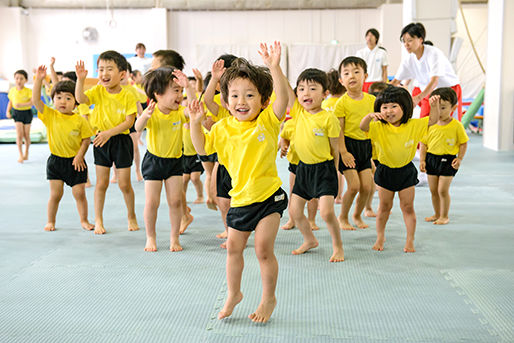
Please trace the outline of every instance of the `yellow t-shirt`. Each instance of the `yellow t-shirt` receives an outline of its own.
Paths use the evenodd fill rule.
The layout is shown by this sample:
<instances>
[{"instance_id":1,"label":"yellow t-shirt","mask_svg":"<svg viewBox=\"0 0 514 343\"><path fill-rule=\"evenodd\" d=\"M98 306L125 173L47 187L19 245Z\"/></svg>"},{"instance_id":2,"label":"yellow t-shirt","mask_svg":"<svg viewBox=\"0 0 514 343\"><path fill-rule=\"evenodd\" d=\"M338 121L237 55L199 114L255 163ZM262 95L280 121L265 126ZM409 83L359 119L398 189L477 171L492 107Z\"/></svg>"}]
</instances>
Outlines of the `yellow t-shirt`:
<instances>
[{"instance_id":1,"label":"yellow t-shirt","mask_svg":"<svg viewBox=\"0 0 514 343\"><path fill-rule=\"evenodd\" d=\"M84 116L88 116L90 112L90 109L88 105L84 104L79 104L74 111L74 112Z\"/></svg>"},{"instance_id":2,"label":"yellow t-shirt","mask_svg":"<svg viewBox=\"0 0 514 343\"><path fill-rule=\"evenodd\" d=\"M22 90L18 90L16 87L12 87L9 91L8 94L8 98L11 102L12 105L14 109L19 110L30 110L32 106L26 106L18 107L17 104L21 103L25 103L31 101L32 97L32 90L28 88L24 87Z\"/></svg>"},{"instance_id":3,"label":"yellow t-shirt","mask_svg":"<svg viewBox=\"0 0 514 343\"><path fill-rule=\"evenodd\" d=\"M346 92L336 103L334 113L339 118L344 118L345 122L344 129L344 135L350 138L358 140L365 140L369 138L366 133L360 129L360 123L367 114L374 112L374 108L375 96L371 95L367 93L363 93L363 98L360 100L353 100Z\"/></svg>"},{"instance_id":4,"label":"yellow t-shirt","mask_svg":"<svg viewBox=\"0 0 514 343\"><path fill-rule=\"evenodd\" d=\"M286 140L290 142L289 148L287 154L287 159L291 164L298 165L299 161L300 161L294 145L295 139L294 141L294 136L296 127L296 123L295 119L288 119L284 124L280 136Z\"/></svg>"},{"instance_id":5,"label":"yellow t-shirt","mask_svg":"<svg viewBox=\"0 0 514 343\"><path fill-rule=\"evenodd\" d=\"M95 132L109 130L123 123L128 115L137 115L137 110L136 99L133 94L125 88L124 86L118 94L109 94L103 85L97 85L84 92L90 101L90 104L94 104L94 107L89 116L90 124ZM130 134L128 129L121 134Z\"/></svg>"},{"instance_id":6,"label":"yellow t-shirt","mask_svg":"<svg viewBox=\"0 0 514 343\"><path fill-rule=\"evenodd\" d=\"M334 112L336 103L339 99L339 97L330 97L322 101L322 106L321 106L323 110Z\"/></svg>"},{"instance_id":7,"label":"yellow t-shirt","mask_svg":"<svg viewBox=\"0 0 514 343\"><path fill-rule=\"evenodd\" d=\"M231 197L231 207L240 207L263 201L267 199L278 190L282 183L277 173L276 158L278 147L278 137L280 129L280 123L272 109L268 107L262 111L254 121L238 121L235 117L231 116L216 123L205 137L205 148L207 155L217 152L220 163L224 165L232 178L232 190L228 193Z\"/></svg>"},{"instance_id":8,"label":"yellow t-shirt","mask_svg":"<svg viewBox=\"0 0 514 343\"><path fill-rule=\"evenodd\" d=\"M132 87L136 88L137 94L137 100L141 103L146 103L148 99L147 95L143 93L145 93L145 92L142 85L140 84L134 84ZM143 92L142 94L141 91Z\"/></svg>"},{"instance_id":9,"label":"yellow t-shirt","mask_svg":"<svg viewBox=\"0 0 514 343\"><path fill-rule=\"evenodd\" d=\"M197 155L197 153L192 142L192 141L190 133L190 127L189 123L185 123L184 125L183 123L183 143L184 155L187 156L192 156Z\"/></svg>"},{"instance_id":10,"label":"yellow t-shirt","mask_svg":"<svg viewBox=\"0 0 514 343\"><path fill-rule=\"evenodd\" d=\"M147 150L154 155L163 158L178 158L182 156L183 140L183 126L187 121L187 120L184 114L185 107L179 105L179 109L175 111L172 111L168 114L161 113L157 105L152 115L146 125L147 131Z\"/></svg>"},{"instance_id":11,"label":"yellow t-shirt","mask_svg":"<svg viewBox=\"0 0 514 343\"><path fill-rule=\"evenodd\" d=\"M383 123L380 121L371 121L369 129L369 138L374 142L377 150L379 162L391 168L399 168L404 166L411 162L415 155L418 143L427 133L429 116L421 119L409 119L407 123L401 125L396 127L388 123Z\"/></svg>"},{"instance_id":12,"label":"yellow t-shirt","mask_svg":"<svg viewBox=\"0 0 514 343\"><path fill-rule=\"evenodd\" d=\"M47 129L48 140L49 148L52 154L60 157L67 158L74 157L78 152L84 138L88 138L94 135L94 133L86 119L78 114L66 115L45 105L44 107L43 113L38 112L38 118L43 121Z\"/></svg>"},{"instance_id":13,"label":"yellow t-shirt","mask_svg":"<svg viewBox=\"0 0 514 343\"><path fill-rule=\"evenodd\" d=\"M300 160L304 163L309 164L314 164L321 163L334 158L331 153L330 138L335 138L339 137L340 131L340 125L336 116L331 112L323 110L315 114L308 113L299 103L297 99L290 111L291 116L296 119L295 140L295 148Z\"/></svg>"},{"instance_id":14,"label":"yellow t-shirt","mask_svg":"<svg viewBox=\"0 0 514 343\"><path fill-rule=\"evenodd\" d=\"M437 155L457 155L459 151L459 146L467 142L469 139L461 122L457 120L453 119L446 125L441 125L435 124L428 129L428 134L423 138L421 142L427 145L427 152Z\"/></svg>"}]
</instances>

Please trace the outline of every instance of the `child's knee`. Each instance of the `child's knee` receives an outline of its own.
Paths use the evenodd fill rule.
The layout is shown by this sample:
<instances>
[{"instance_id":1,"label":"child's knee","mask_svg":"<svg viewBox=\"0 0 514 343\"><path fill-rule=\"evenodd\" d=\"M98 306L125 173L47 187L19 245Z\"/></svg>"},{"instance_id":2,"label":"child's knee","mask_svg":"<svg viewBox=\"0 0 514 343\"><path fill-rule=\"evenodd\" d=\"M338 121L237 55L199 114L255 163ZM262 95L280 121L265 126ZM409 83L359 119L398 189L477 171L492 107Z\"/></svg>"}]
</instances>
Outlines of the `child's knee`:
<instances>
[{"instance_id":1,"label":"child's knee","mask_svg":"<svg viewBox=\"0 0 514 343\"><path fill-rule=\"evenodd\" d=\"M120 189L122 193L126 194L132 192L132 187L130 183L131 182L125 182L118 180L119 189Z\"/></svg>"},{"instance_id":2,"label":"child's knee","mask_svg":"<svg viewBox=\"0 0 514 343\"><path fill-rule=\"evenodd\" d=\"M360 182L355 182L348 185L347 190L346 192L351 195L354 196L360 191Z\"/></svg>"},{"instance_id":3,"label":"child's knee","mask_svg":"<svg viewBox=\"0 0 514 343\"><path fill-rule=\"evenodd\" d=\"M255 252L259 262L264 262L274 257L274 254L273 249L268 248L270 247L262 247L256 246L255 248Z\"/></svg>"},{"instance_id":4,"label":"child's knee","mask_svg":"<svg viewBox=\"0 0 514 343\"><path fill-rule=\"evenodd\" d=\"M409 214L414 213L414 205L413 203L409 203L407 204L400 204L400 206L402 213L406 213Z\"/></svg>"},{"instance_id":5,"label":"child's knee","mask_svg":"<svg viewBox=\"0 0 514 343\"><path fill-rule=\"evenodd\" d=\"M326 222L327 222L335 218L335 212L333 208L321 208L320 211L320 215L323 221Z\"/></svg>"},{"instance_id":6,"label":"child's knee","mask_svg":"<svg viewBox=\"0 0 514 343\"><path fill-rule=\"evenodd\" d=\"M447 188L439 188L437 194L441 197L449 197L449 189Z\"/></svg>"},{"instance_id":7,"label":"child's knee","mask_svg":"<svg viewBox=\"0 0 514 343\"><path fill-rule=\"evenodd\" d=\"M171 208L177 209L182 207L182 202L180 198L173 198L175 199L170 199L168 202L168 206Z\"/></svg>"},{"instance_id":8,"label":"child's knee","mask_svg":"<svg viewBox=\"0 0 514 343\"><path fill-rule=\"evenodd\" d=\"M391 202L380 202L379 206L378 211L382 213L389 213L391 210L393 206L393 203Z\"/></svg>"}]
</instances>

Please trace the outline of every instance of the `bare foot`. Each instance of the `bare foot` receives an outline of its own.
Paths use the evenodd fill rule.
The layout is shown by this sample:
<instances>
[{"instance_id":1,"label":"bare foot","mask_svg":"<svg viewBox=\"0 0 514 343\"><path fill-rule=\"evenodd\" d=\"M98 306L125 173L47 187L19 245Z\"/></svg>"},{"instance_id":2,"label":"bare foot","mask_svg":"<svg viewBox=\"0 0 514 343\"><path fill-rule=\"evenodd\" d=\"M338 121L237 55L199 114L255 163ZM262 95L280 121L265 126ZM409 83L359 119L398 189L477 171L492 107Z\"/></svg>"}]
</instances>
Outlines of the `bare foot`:
<instances>
[{"instance_id":1,"label":"bare foot","mask_svg":"<svg viewBox=\"0 0 514 343\"><path fill-rule=\"evenodd\" d=\"M374 213L373 209L365 209L364 214L367 217L371 217L369 218L375 217L377 216L375 212Z\"/></svg>"},{"instance_id":2,"label":"bare foot","mask_svg":"<svg viewBox=\"0 0 514 343\"><path fill-rule=\"evenodd\" d=\"M318 247L319 244L317 240L316 240L312 242L305 242L298 248L292 251L292 254L295 255L299 255L304 253L311 249Z\"/></svg>"},{"instance_id":3,"label":"bare foot","mask_svg":"<svg viewBox=\"0 0 514 343\"><path fill-rule=\"evenodd\" d=\"M260 323L266 323L269 319L275 307L277 302L275 297L271 298L273 299L266 300L262 300L258 307L256 311L248 316L253 322Z\"/></svg>"},{"instance_id":4,"label":"bare foot","mask_svg":"<svg viewBox=\"0 0 514 343\"><path fill-rule=\"evenodd\" d=\"M352 217L353 221L357 227L357 228L362 229L368 228L369 226L364 222L360 216L353 215Z\"/></svg>"},{"instance_id":5,"label":"bare foot","mask_svg":"<svg viewBox=\"0 0 514 343\"><path fill-rule=\"evenodd\" d=\"M24 161L24 160L23 156L20 156L18 160L17 159L18 163L23 163Z\"/></svg>"},{"instance_id":6,"label":"bare foot","mask_svg":"<svg viewBox=\"0 0 514 343\"><path fill-rule=\"evenodd\" d=\"M375 243L372 248L374 250L379 251L383 251L384 249L384 238L378 238L377 236L377 239Z\"/></svg>"},{"instance_id":7,"label":"bare foot","mask_svg":"<svg viewBox=\"0 0 514 343\"><path fill-rule=\"evenodd\" d=\"M239 291L237 294L233 296L229 295L226 300L223 308L218 314L218 319L222 319L227 317L231 315L235 307L238 303L240 303L243 298L243 294Z\"/></svg>"},{"instance_id":8,"label":"bare foot","mask_svg":"<svg viewBox=\"0 0 514 343\"><path fill-rule=\"evenodd\" d=\"M128 230L131 231L138 231L139 229L139 227L137 223L137 219L135 218L128 220Z\"/></svg>"},{"instance_id":9,"label":"bare foot","mask_svg":"<svg viewBox=\"0 0 514 343\"><path fill-rule=\"evenodd\" d=\"M315 221L309 221L310 226L312 231L318 231L320 228L316 225Z\"/></svg>"},{"instance_id":10,"label":"bare foot","mask_svg":"<svg viewBox=\"0 0 514 343\"><path fill-rule=\"evenodd\" d=\"M95 224L94 233L97 234L105 234L106 232L106 231L102 222L100 222L96 221Z\"/></svg>"},{"instance_id":11,"label":"bare foot","mask_svg":"<svg viewBox=\"0 0 514 343\"><path fill-rule=\"evenodd\" d=\"M439 218L433 222L435 223L433 224L438 225L445 225L449 223L449 218Z\"/></svg>"},{"instance_id":12,"label":"bare foot","mask_svg":"<svg viewBox=\"0 0 514 343\"><path fill-rule=\"evenodd\" d=\"M216 211L218 210L217 206L215 201L211 199L207 199L206 204L208 209L210 209Z\"/></svg>"},{"instance_id":13,"label":"bare foot","mask_svg":"<svg viewBox=\"0 0 514 343\"><path fill-rule=\"evenodd\" d=\"M414 242L412 241L407 241L404 248L404 252L407 253L414 253L416 251L414 247Z\"/></svg>"},{"instance_id":14,"label":"bare foot","mask_svg":"<svg viewBox=\"0 0 514 343\"><path fill-rule=\"evenodd\" d=\"M81 222L81 225L84 230L90 231L94 229L94 225L88 222L89 221L83 221L85 222Z\"/></svg>"},{"instance_id":15,"label":"bare foot","mask_svg":"<svg viewBox=\"0 0 514 343\"><path fill-rule=\"evenodd\" d=\"M292 219L289 219L287 223L282 226L281 229L286 230L290 230L295 228L295 225Z\"/></svg>"},{"instance_id":16,"label":"bare foot","mask_svg":"<svg viewBox=\"0 0 514 343\"><path fill-rule=\"evenodd\" d=\"M146 244L144 250L144 251L151 252L155 252L157 251L156 242L156 238L154 237L149 237L147 236Z\"/></svg>"},{"instance_id":17,"label":"bare foot","mask_svg":"<svg viewBox=\"0 0 514 343\"><path fill-rule=\"evenodd\" d=\"M140 172L136 172L136 178L138 182L143 181L143 177L141 173Z\"/></svg>"},{"instance_id":18,"label":"bare foot","mask_svg":"<svg viewBox=\"0 0 514 343\"><path fill-rule=\"evenodd\" d=\"M204 199L203 197L199 197L192 203L195 204L199 204L204 203Z\"/></svg>"},{"instance_id":19,"label":"bare foot","mask_svg":"<svg viewBox=\"0 0 514 343\"><path fill-rule=\"evenodd\" d=\"M336 197L335 200L335 204L341 204L342 202L342 198L340 197Z\"/></svg>"},{"instance_id":20,"label":"bare foot","mask_svg":"<svg viewBox=\"0 0 514 343\"><path fill-rule=\"evenodd\" d=\"M227 249L227 242L226 241L220 244L220 248L225 249Z\"/></svg>"},{"instance_id":21,"label":"bare foot","mask_svg":"<svg viewBox=\"0 0 514 343\"><path fill-rule=\"evenodd\" d=\"M179 242L178 241L176 242L171 242L170 240L170 251L175 252L182 251L183 249Z\"/></svg>"},{"instance_id":22,"label":"bare foot","mask_svg":"<svg viewBox=\"0 0 514 343\"><path fill-rule=\"evenodd\" d=\"M329 261L332 262L340 262L344 261L344 251L341 247L339 250L339 248L335 250L334 250L332 255Z\"/></svg>"},{"instance_id":23,"label":"bare foot","mask_svg":"<svg viewBox=\"0 0 514 343\"><path fill-rule=\"evenodd\" d=\"M343 219L340 217L338 217L338 221L342 230L356 230L356 228L351 225L347 219Z\"/></svg>"},{"instance_id":24,"label":"bare foot","mask_svg":"<svg viewBox=\"0 0 514 343\"><path fill-rule=\"evenodd\" d=\"M439 216L433 215L429 217L425 217L425 221L428 222L436 222L434 221L438 220Z\"/></svg>"},{"instance_id":25,"label":"bare foot","mask_svg":"<svg viewBox=\"0 0 514 343\"><path fill-rule=\"evenodd\" d=\"M188 227L192 222L194 218L189 212L183 216L181 222L180 230L179 233L182 234L185 232Z\"/></svg>"},{"instance_id":26,"label":"bare foot","mask_svg":"<svg viewBox=\"0 0 514 343\"><path fill-rule=\"evenodd\" d=\"M227 231L226 230L221 233L216 235L217 238L222 239L226 239L228 235Z\"/></svg>"},{"instance_id":27,"label":"bare foot","mask_svg":"<svg viewBox=\"0 0 514 343\"><path fill-rule=\"evenodd\" d=\"M27 153L23 156L23 160L28 160L28 153Z\"/></svg>"},{"instance_id":28,"label":"bare foot","mask_svg":"<svg viewBox=\"0 0 514 343\"><path fill-rule=\"evenodd\" d=\"M47 223L44 228L45 231L55 231L55 224L53 223Z\"/></svg>"}]
</instances>

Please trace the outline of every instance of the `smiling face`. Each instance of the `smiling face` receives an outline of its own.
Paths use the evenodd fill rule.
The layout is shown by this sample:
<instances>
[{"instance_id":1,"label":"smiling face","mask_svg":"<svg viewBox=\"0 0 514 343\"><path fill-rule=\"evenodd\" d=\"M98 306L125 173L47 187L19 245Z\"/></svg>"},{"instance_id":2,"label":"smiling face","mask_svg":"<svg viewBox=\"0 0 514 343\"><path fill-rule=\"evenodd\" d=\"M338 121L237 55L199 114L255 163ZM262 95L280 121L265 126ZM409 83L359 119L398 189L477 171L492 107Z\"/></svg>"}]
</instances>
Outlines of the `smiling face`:
<instances>
[{"instance_id":1,"label":"smiling face","mask_svg":"<svg viewBox=\"0 0 514 343\"><path fill-rule=\"evenodd\" d=\"M120 87L120 83L124 76L126 72L124 71L120 71L116 64L113 60L98 60L98 75L100 83L108 90L115 90Z\"/></svg>"},{"instance_id":2,"label":"smiling face","mask_svg":"<svg viewBox=\"0 0 514 343\"><path fill-rule=\"evenodd\" d=\"M15 84L18 89L22 89L27 81L27 80L24 75L20 74L21 73L16 73L14 76Z\"/></svg>"},{"instance_id":3,"label":"smiling face","mask_svg":"<svg viewBox=\"0 0 514 343\"><path fill-rule=\"evenodd\" d=\"M321 107L322 102L327 95L327 91L323 92L323 87L320 83L312 81L304 80L305 81L300 81L297 87L297 92L298 100L301 106L307 111L314 114L319 112L322 110Z\"/></svg>"},{"instance_id":4,"label":"smiling face","mask_svg":"<svg viewBox=\"0 0 514 343\"><path fill-rule=\"evenodd\" d=\"M68 92L59 92L61 93L56 93L53 98L54 106L55 104L55 109L64 114L72 115L76 104L75 102L75 98L73 94Z\"/></svg>"},{"instance_id":5,"label":"smiling face","mask_svg":"<svg viewBox=\"0 0 514 343\"><path fill-rule=\"evenodd\" d=\"M413 53L420 49L423 45L423 39L415 36L411 36L409 33L405 33L402 37L402 41L404 45L404 46L408 53Z\"/></svg>"},{"instance_id":6,"label":"smiling face","mask_svg":"<svg viewBox=\"0 0 514 343\"><path fill-rule=\"evenodd\" d=\"M363 84L367 76L362 67L351 63L345 66L341 66L340 75L341 73L341 82L345 87L348 91L352 91L354 92L362 90Z\"/></svg>"},{"instance_id":7,"label":"smiling face","mask_svg":"<svg viewBox=\"0 0 514 343\"><path fill-rule=\"evenodd\" d=\"M383 103L380 108L380 110L381 114L385 115L385 117L386 121L395 126L399 126L402 118L403 116L403 111L401 107L398 103Z\"/></svg>"},{"instance_id":8,"label":"smiling face","mask_svg":"<svg viewBox=\"0 0 514 343\"><path fill-rule=\"evenodd\" d=\"M169 85L165 90L163 94L159 94L155 93L155 97L157 101L159 109L166 114L172 111L177 111L182 102L183 98L183 88L177 84L171 81Z\"/></svg>"},{"instance_id":9,"label":"smiling face","mask_svg":"<svg viewBox=\"0 0 514 343\"><path fill-rule=\"evenodd\" d=\"M256 86L247 78L237 78L232 80L228 86L228 108L232 115L239 121L251 121L255 119L263 109L267 106L267 102L262 105L262 98Z\"/></svg>"}]
</instances>

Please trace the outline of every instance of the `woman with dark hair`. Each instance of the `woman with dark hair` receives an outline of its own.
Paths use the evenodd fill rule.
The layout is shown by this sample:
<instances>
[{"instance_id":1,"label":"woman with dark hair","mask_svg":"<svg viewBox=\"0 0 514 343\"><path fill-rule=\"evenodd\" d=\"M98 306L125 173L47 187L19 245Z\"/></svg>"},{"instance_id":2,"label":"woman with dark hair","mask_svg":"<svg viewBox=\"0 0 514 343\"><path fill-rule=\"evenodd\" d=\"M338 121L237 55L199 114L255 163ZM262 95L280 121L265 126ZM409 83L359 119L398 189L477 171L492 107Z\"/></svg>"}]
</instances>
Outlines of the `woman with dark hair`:
<instances>
[{"instance_id":1,"label":"woman with dark hair","mask_svg":"<svg viewBox=\"0 0 514 343\"><path fill-rule=\"evenodd\" d=\"M451 64L448 59L441 50L436 47L425 44L425 38L426 32L424 26L420 23L411 23L403 28L400 37L408 54L402 60L399 68L392 83L395 87L400 84L401 80L414 80L414 87L412 95L414 105L417 104L421 107L421 117L428 116L430 111L429 97L433 90L443 87L451 87L457 93L458 99L458 118L461 119L462 115L462 93L459 80L455 73Z\"/></svg>"},{"instance_id":2,"label":"woman with dark hair","mask_svg":"<svg viewBox=\"0 0 514 343\"><path fill-rule=\"evenodd\" d=\"M363 92L368 92L370 86L375 82L388 82L387 69L388 63L386 50L383 48L378 46L379 37L380 37L379 33L376 29L372 28L367 30L365 36L367 47L364 48L357 51L356 56L361 58L366 61L368 76L365 81L363 87Z\"/></svg>"}]
</instances>

